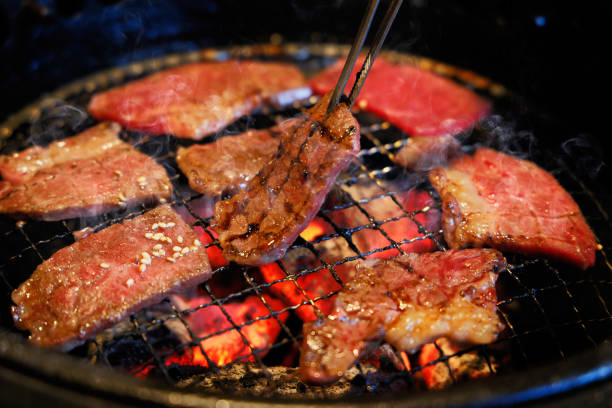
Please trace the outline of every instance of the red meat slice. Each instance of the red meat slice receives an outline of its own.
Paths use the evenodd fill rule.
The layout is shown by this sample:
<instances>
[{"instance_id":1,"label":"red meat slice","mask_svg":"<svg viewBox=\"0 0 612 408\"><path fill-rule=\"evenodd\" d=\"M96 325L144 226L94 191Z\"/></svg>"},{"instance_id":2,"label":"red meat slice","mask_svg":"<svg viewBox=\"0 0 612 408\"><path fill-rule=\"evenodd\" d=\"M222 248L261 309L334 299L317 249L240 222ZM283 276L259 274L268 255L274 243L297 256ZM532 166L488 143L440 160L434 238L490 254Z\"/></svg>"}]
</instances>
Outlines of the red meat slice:
<instances>
[{"instance_id":1,"label":"red meat slice","mask_svg":"<svg viewBox=\"0 0 612 408\"><path fill-rule=\"evenodd\" d=\"M211 269L203 246L189 226L168 205L164 205L120 224L116 224L86 237L67 247L61 249L37 267L32 276L12 293L12 299L15 304L12 308L13 317L18 327L31 332L30 340L39 345L69 349L122 319L131 313L158 302L165 296L186 287L197 285L210 277Z\"/></svg>"},{"instance_id":2,"label":"red meat slice","mask_svg":"<svg viewBox=\"0 0 612 408\"><path fill-rule=\"evenodd\" d=\"M172 191L172 186L163 167L152 158L140 152L132 146L120 140L118 136L119 126L115 124L102 123L76 136L54 142L44 148L36 146L8 156L0 156L0 173L4 180L0 182L0 213L37 218L50 221L81 216L91 216L116 209L169 198Z\"/></svg>"},{"instance_id":3,"label":"red meat slice","mask_svg":"<svg viewBox=\"0 0 612 408\"><path fill-rule=\"evenodd\" d=\"M298 99L307 98L311 93L301 72L294 66L288 64L230 60L222 62L206 62L190 64L160 72L116 88L94 95L87 108L95 118L116 121L128 128L151 134L168 133L178 137L189 138L197 140L219 131L240 117L248 114L263 104L282 105L289 104Z\"/></svg>"},{"instance_id":4,"label":"red meat slice","mask_svg":"<svg viewBox=\"0 0 612 408\"><path fill-rule=\"evenodd\" d=\"M181 171L187 176L191 189L216 198L228 193L232 194L245 186L267 162L271 160L277 150L280 140L281 128L275 127L270 129L258 130L251 130L239 135L223 137L212 143L201 145L194 145L187 148L179 147L177 154L177 162Z\"/></svg>"},{"instance_id":5,"label":"red meat slice","mask_svg":"<svg viewBox=\"0 0 612 408\"><path fill-rule=\"evenodd\" d=\"M490 108L488 103L469 90L458 85L450 80L409 64L394 64L380 57L375 60L356 102L358 106L387 120L410 135L417 136L437 136L447 134L456 134L470 127L476 122L488 114ZM323 94L334 88L345 61L339 60L309 81L314 93ZM353 71L346 89L350 89L354 81L357 69ZM357 66L361 66L364 58L360 57Z\"/></svg>"},{"instance_id":6,"label":"red meat slice","mask_svg":"<svg viewBox=\"0 0 612 408\"><path fill-rule=\"evenodd\" d=\"M337 380L355 361L363 356L383 339L398 349L413 353L421 346L441 336L463 343L485 344L495 340L504 327L496 312L496 299L495 284L498 271L506 266L505 258L498 251L490 249L470 249L418 254L410 254L388 259L371 259L358 265L355 278L344 287L336 298L334 310L330 316L306 323L303 330L304 336L300 359L300 378L307 383L324 384Z\"/></svg>"},{"instance_id":7,"label":"red meat slice","mask_svg":"<svg viewBox=\"0 0 612 408\"><path fill-rule=\"evenodd\" d=\"M594 236L576 203L551 174L531 162L512 157L486 148L479 148L473 156L465 156L452 162L448 168L436 168L430 174L430 180L441 196L443 204L442 224L446 241L453 248L488 246L532 256L542 256L559 259L584 269L594 264L596 244Z\"/></svg>"}]
</instances>

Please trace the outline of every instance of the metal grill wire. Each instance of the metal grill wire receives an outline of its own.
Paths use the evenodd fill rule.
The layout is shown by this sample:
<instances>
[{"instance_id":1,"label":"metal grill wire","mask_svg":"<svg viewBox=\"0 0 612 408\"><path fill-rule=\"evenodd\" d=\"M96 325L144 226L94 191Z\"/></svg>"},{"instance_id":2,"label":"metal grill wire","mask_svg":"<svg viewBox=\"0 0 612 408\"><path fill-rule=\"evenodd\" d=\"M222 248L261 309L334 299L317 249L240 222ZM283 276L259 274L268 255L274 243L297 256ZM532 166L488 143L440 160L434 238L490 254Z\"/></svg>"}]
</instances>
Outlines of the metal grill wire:
<instances>
[{"instance_id":1,"label":"metal grill wire","mask_svg":"<svg viewBox=\"0 0 612 408\"><path fill-rule=\"evenodd\" d=\"M130 316L130 327L111 341L90 340L97 361L112 367L126 368L124 363L113 358L111 350L124 338L140 339L143 345L138 369L134 373L156 367L169 383L176 383L182 377L172 373L165 361L172 355L197 346L212 370L218 369L201 345L202 341L234 329L251 353L228 364L236 364L252 358L268 377L272 378L261 356L270 350L298 347L302 338L301 330L285 323L279 316L305 306L312 306L318 315L322 314L315 302L335 296L337 290L312 299L297 279L326 268L337 282L343 282L335 271L336 266L357 261L373 253L394 248L402 253L401 245L423 239L433 240L437 249L446 250L440 231L429 231L415 219L416 215L431 210L427 207L414 212L406 210L397 197L398 191L391 190L385 180L398 175L398 169L391 164L392 157L410 138L404 134L397 136L398 130L379 120L362 126L362 140L366 146L356 158L352 170L338 179L334 188L344 191L347 202L322 209L318 215L333 227L335 231L308 242L299 238L289 251L304 247L318 258L319 266L298 271L287 271L281 261L277 263L286 276L270 283L256 279L253 269L235 265L220 267L213 274L236 273L244 279L245 289L217 298L208 282L201 286L212 301L187 310L179 310L167 300L168 313L151 317L145 312ZM542 259L531 260L508 254L509 267L499 276L499 310L508 332L492 345L466 347L449 356L436 344L440 356L424 366L430 366L442 362L446 367L453 382L456 377L449 361L473 350L486 359L488 370L493 373L548 360L559 360L579 350L595 347L612 333L612 316L607 302L612 298L612 269L607 257L608 241L598 253L596 266L583 272ZM0 239L5 250L0 262L0 279L4 283L5 301L10 303L10 294L18 284L29 276L36 266L58 249L71 243L80 224L68 220L53 224L32 222L16 223L2 219ZM591 192L559 159L556 167L564 185L583 209L589 223L597 234L601 231L608 237L612 228L609 219ZM389 245L341 259L331 263L324 260L315 246L329 239L342 239L355 251L352 235L364 229L376 230L386 238ZM184 209L193 217L192 226L210 227L211 218L201 218L193 203L202 196L187 190L185 179L177 169L173 151L155 158L167 168L176 190L172 205ZM193 332L185 318L193 312L217 305L232 326L200 338ZM273 318L282 330L275 343L265 349L254 349L242 331L246 325ZM270 312L266 315L237 324L225 308L226 304L243 299L249 295L256 295ZM304 297L304 302L274 311L263 296L272 285L289 281ZM172 319L180 321L191 336L191 341L177 345L151 340L163 324ZM417 225L422 237L394 241L382 228L385 224L407 217ZM352 207L358 209L370 221L348 229L339 227L328 217L329 213ZM379 219L364 208L364 204L387 196L394 202L401 214L393 218ZM141 214L150 208L142 207L122 214L106 214L98 218L91 228L98 230L129 217ZM346 187L364 180L377 186L381 193L363 199L353 197ZM400 378L413 385L413 377L425 368L412 356L410 370L391 373L386 378L390 382ZM438 210L441 204L432 188L425 183L421 185L435 200ZM136 146L144 147L149 138L136 135ZM8 303L3 306L3 322L10 322ZM375 156L387 165L373 167L370 158ZM371 121L371 116L358 114L359 120ZM123 136L131 139L135 134L124 131ZM208 247L220 245L215 239ZM362 375L368 374L358 365ZM23 271L15 276L16 270Z\"/></svg>"}]
</instances>

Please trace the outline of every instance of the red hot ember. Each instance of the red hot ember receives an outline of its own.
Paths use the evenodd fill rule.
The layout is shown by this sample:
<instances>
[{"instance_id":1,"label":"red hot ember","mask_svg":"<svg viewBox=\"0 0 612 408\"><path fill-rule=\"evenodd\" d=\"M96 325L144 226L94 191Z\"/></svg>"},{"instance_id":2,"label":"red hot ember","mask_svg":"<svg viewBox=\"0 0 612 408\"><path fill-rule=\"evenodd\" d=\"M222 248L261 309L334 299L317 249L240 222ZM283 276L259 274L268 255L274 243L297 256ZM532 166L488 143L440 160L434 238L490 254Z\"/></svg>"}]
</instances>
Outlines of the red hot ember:
<instances>
[{"instance_id":1,"label":"red hot ember","mask_svg":"<svg viewBox=\"0 0 612 408\"><path fill-rule=\"evenodd\" d=\"M431 238L419 239L425 235L419 231L418 222L429 232L437 232L440 228L440 211L432 206L436 203L426 191L414 189L399 192L395 194L387 194L371 199L377 195L376 190L366 187L350 189L351 196L357 201L368 200L358 205L381 224L378 228L372 227L370 221L357 206L330 213L330 217L339 227L350 228L365 226L354 233L350 236L361 254L370 253L367 258L386 258L399 255L399 250L392 248L382 251L376 251L392 245L391 240L397 243L405 241L412 241L399 245L404 252L428 252L435 249L435 244ZM414 215L414 222L408 215ZM383 235L383 231L387 236Z\"/></svg>"},{"instance_id":2,"label":"red hot ember","mask_svg":"<svg viewBox=\"0 0 612 408\"><path fill-rule=\"evenodd\" d=\"M475 351L461 354L456 354L461 350L447 339L443 337L436 340L435 343L429 343L423 346L420 352L418 359L419 364L422 368L421 375L427 389L442 389L452 385L456 381L460 381L466 379L473 379L487 377L494 373L498 365L493 357L489 357L489 363L484 356L480 355ZM441 349L444 356L452 356L444 362L439 362L431 364L443 356L439 353Z\"/></svg>"},{"instance_id":3,"label":"red hot ember","mask_svg":"<svg viewBox=\"0 0 612 408\"><path fill-rule=\"evenodd\" d=\"M338 282L329 269L324 268L301 274L305 269L316 269L322 265L320 260L310 251L302 248L291 251L281 260L285 271L276 263L272 263L261 266L260 270L265 281L270 283L278 281L270 286L270 291L288 306L298 306L295 312L304 322L316 319L315 308L310 304L312 300L321 313L327 314L332 310L334 296L328 296L341 289L342 285ZM336 262L353 254L347 246L342 237L315 244L323 261L330 263ZM323 235L333 233L333 228L322 219L317 216L300 235L304 240L313 241ZM346 282L353 274L352 265L337 265L334 272L342 282ZM288 275L299 275L295 280L288 278Z\"/></svg>"},{"instance_id":4,"label":"red hot ember","mask_svg":"<svg viewBox=\"0 0 612 408\"><path fill-rule=\"evenodd\" d=\"M217 269L224 266L226 266L230 263L223 257L222 249L217 245L212 243L219 237L211 228L204 228L200 226L196 226L192 228L196 234L205 247L212 269Z\"/></svg>"},{"instance_id":5,"label":"red hot ember","mask_svg":"<svg viewBox=\"0 0 612 408\"><path fill-rule=\"evenodd\" d=\"M257 320L262 317L270 316L271 312L258 296L249 296L241 302L223 304L223 309L230 317L231 323L218 305L213 304L211 298L205 295L188 298L180 295L173 295L172 300L180 310L190 310L197 309L185 315L185 319L196 338L202 338L198 346L190 347L185 353L172 355L165 360L166 365L172 364L209 366L209 360L218 366L229 364L238 361L254 361L253 352L263 359L281 331L280 323L273 317ZM166 323L179 337L183 341L188 342L192 341L183 324L176 319L170 323ZM280 311L283 307L281 302L265 294L264 299L272 311ZM288 313L282 313L276 316L283 322L288 318ZM240 327L240 333L235 328L233 324ZM246 345L241 333L251 347ZM209 306L196 309L204 304Z\"/></svg>"}]
</instances>

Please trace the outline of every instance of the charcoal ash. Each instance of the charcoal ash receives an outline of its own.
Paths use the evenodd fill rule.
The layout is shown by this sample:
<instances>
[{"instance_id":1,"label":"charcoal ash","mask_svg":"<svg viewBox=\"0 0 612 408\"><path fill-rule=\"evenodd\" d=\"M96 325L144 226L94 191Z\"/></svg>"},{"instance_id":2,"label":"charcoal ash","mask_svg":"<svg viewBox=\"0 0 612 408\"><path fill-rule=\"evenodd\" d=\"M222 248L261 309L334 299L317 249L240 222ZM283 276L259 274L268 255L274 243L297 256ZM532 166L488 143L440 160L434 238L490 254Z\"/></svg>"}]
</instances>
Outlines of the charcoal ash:
<instances>
[{"instance_id":1,"label":"charcoal ash","mask_svg":"<svg viewBox=\"0 0 612 408\"><path fill-rule=\"evenodd\" d=\"M182 388L195 389L214 394L226 394L230 391L233 395L244 396L255 396L271 398L298 399L327 399L331 400L370 395L385 394L391 392L395 393L405 391L411 387L410 376L406 373L397 374L385 372L370 364L363 364L361 368L353 367L338 381L332 385L324 387L306 385L299 380L298 368L280 367L268 367L264 368L255 364L249 364L243 363L219 368L217 372L213 371L202 373L180 381L177 385Z\"/></svg>"}]
</instances>

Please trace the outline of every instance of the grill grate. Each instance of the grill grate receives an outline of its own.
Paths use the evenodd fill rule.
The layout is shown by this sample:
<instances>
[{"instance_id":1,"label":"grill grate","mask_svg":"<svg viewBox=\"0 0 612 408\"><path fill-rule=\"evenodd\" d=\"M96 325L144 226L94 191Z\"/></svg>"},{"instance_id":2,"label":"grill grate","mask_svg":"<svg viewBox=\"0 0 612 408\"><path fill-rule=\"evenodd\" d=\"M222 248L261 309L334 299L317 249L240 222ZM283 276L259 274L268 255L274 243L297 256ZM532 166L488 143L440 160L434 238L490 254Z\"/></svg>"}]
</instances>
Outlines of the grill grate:
<instances>
[{"instance_id":1,"label":"grill grate","mask_svg":"<svg viewBox=\"0 0 612 408\"><path fill-rule=\"evenodd\" d=\"M337 180L333 194L341 199L328 201L318 215L332 230L309 242L301 238L287 251L306 251L316 259L315 265L292 271L282 262L276 262L284 276L267 283L256 269L234 265L218 267L213 273L213 280L229 276L241 285L227 293L219 294L210 281L200 286L210 301L182 310L167 299L158 306L138 313L71 353L139 376L157 374L171 384L185 384L186 379L205 372L205 377L189 381L189 385L205 387L205 379L216 378L215 387L223 387L222 379L237 375L230 368L242 366L241 378L253 376L252 384L266 383L264 390L246 385L244 392L279 396L284 384L294 384L294 393L306 396L332 397L334 392L293 382L292 368L279 369L282 359L295 352L301 340L301 322L294 313L301 308L313 308L316 314L322 314L318 302L335 296L337 289L312 298L299 279L326 269L340 286L344 283L337 269L374 254L393 249L403 253L401 245L428 240L439 250L446 250L441 231L429 231L416 217L440 208L439 198L422 176L404 172L392 163L393 155L410 139L391 125L361 111L357 117L362 126L362 150L349 170ZM561 360L579 351L596 347L612 334L612 317L608 304L612 297L612 268L606 257L611 241L602 240L596 266L584 272L542 259L528 259L507 253L509 267L498 277L499 310L508 332L492 345L466 347L451 353L434 342L439 358L423 363L414 356L409 357L410 370L397 368L398 356L387 346L380 349L376 366L368 362L358 364L345 379L352 393L376 393L401 388L408 390L421 387L420 378L427 367L444 364L452 383L460 380L454 362L472 352L483 358L489 373L518 370L545 361ZM157 59L100 74L60 90L54 96L27 108L22 116L11 118L1 130L6 140L2 140L3 154L24 148L32 142L32 123L52 123L57 132L35 136L35 141L71 135L91 125L94 121L86 115L56 117L56 112L66 110L62 101L83 108L93 93L166 67L200 59L222 59L231 56L252 57L262 55L297 62L308 72L328 64L331 58L346 52L345 48L311 47L306 55L304 49L288 45L280 54L277 48L251 47L194 53ZM59 249L74 242L74 234L86 226L98 230L123 219L141 214L150 208L142 206L136 209L80 220L67 220L55 223L21 222L0 217L0 285L4 294L0 312L3 327L14 329L9 312L11 291L28 278L38 264ZM203 196L190 190L174 159L177 144L191 144L171 137L150 137L134 132L122 131L122 137L157 159L167 170L176 190L172 204L190 220L190 225L202 227L212 242L204 247L219 247L208 229L212 217L202 216ZM533 158L540 164L553 163L556 176L577 201L598 237L610 237L612 226L598 199L559 157L542 151ZM497 110L505 111L509 95L500 87L472 74L426 60L416 60L411 57L411 61L460 81L493 99ZM248 352L227 363L230 367L217 367L200 342L228 332L236 332ZM229 323L228 327L199 337L187 320L197 311L218 308ZM273 344L260 348L250 342L244 332L247 327L261 321L275 321L281 332ZM227 306L244 299L256 295L268 312L263 316L235 322ZM228 128L233 134L250 127L268 127L278 115L289 116L306 107L296 105L284 112L266 111L239 121ZM265 297L276 284L292 284L305 300L276 310ZM398 196L413 187L426 191L436 204L415 211L405 208ZM383 227L401 219L411 219L421 236L394 240ZM199 349L209 368L167 364L172 357L194 347ZM375 231L385 237L385 245L361 253L354 241L355 235L366 230ZM368 221L355 223L346 228L335 223L333 213L349 209L357 210ZM353 254L329 261L321 247L332 240L341 240ZM367 209L368 204L381 199L390 199L399 215L381 218ZM493 136L486 129L478 128L466 139L467 150ZM167 327L176 322L188 333L188 341L177 341ZM366 186L374 192L363 198L354 193L355 186ZM388 54L401 59L407 56Z\"/></svg>"}]
</instances>

